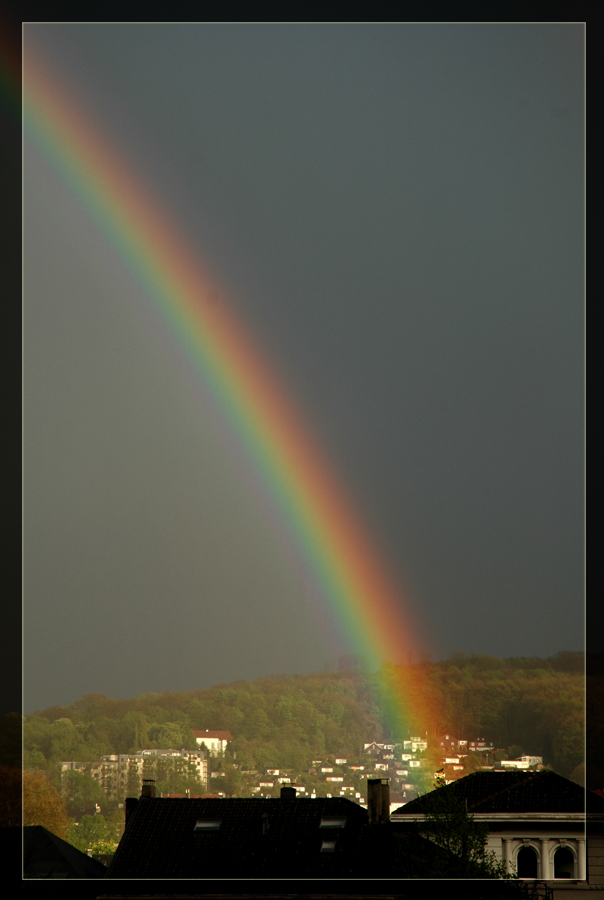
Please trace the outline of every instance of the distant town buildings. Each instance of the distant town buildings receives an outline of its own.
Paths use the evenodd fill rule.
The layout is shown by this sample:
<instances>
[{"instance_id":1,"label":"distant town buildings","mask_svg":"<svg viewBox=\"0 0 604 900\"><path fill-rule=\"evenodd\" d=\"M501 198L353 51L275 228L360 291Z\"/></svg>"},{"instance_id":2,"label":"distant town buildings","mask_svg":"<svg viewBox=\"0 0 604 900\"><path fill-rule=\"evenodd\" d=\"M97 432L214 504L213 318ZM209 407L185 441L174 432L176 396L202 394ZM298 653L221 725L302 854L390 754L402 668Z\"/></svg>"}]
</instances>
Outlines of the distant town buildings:
<instances>
[{"instance_id":1,"label":"distant town buildings","mask_svg":"<svg viewBox=\"0 0 604 900\"><path fill-rule=\"evenodd\" d=\"M480 754L484 760L483 770L538 770L543 768L543 757L535 755L525 755L513 760L499 760L492 744L483 738L468 739L445 733L433 742L417 736L389 742L365 742L359 756L353 759L340 756L312 760L312 767L304 771L284 771L276 767L265 767L262 774L253 769L240 769L242 779L238 790L249 796L274 797L280 785L293 785L297 796L306 797L326 794L328 789L361 803L366 779L381 777L390 779L392 806L400 807L431 788L436 777L444 784L450 784L467 773L466 760L469 754ZM61 770L64 792L67 788L66 775L70 770L86 772L96 779L109 799L120 800L139 793L143 777L156 777L153 773L170 764L193 771L209 791L211 779L225 779L225 768L216 760L223 755L233 737L229 731L193 731L198 750L148 749L129 754L108 755L95 762L61 762ZM440 759L434 760L434 749L440 751ZM428 760L437 771L432 772L428 765Z\"/></svg>"},{"instance_id":2,"label":"distant town buildings","mask_svg":"<svg viewBox=\"0 0 604 900\"><path fill-rule=\"evenodd\" d=\"M171 764L172 768L179 763L190 765L201 782L208 784L208 763L206 751L201 750L189 751L191 750L157 749L143 749L133 754L115 754L104 756L99 760L94 762L74 761L65 761L60 764L62 791L65 796L67 785L66 774L71 771L77 771L88 774L97 781L109 799L115 800L125 797L127 792L140 792L143 778L148 771L156 768L158 761Z\"/></svg>"},{"instance_id":3,"label":"distant town buildings","mask_svg":"<svg viewBox=\"0 0 604 900\"><path fill-rule=\"evenodd\" d=\"M460 739L456 738L451 734L443 734L437 740L437 745L448 751L473 752L493 752L495 748L492 743L487 742L484 738L478 738L474 740Z\"/></svg>"}]
</instances>

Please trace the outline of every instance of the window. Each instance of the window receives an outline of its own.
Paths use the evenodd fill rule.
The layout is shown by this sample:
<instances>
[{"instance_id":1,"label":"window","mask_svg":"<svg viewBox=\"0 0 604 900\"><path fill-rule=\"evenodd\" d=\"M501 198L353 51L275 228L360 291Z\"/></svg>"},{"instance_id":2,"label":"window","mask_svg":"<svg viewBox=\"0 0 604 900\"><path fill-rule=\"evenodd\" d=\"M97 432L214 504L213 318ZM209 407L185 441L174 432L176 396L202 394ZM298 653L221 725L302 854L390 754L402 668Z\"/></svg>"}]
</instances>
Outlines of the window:
<instances>
[{"instance_id":1,"label":"window","mask_svg":"<svg viewBox=\"0 0 604 900\"><path fill-rule=\"evenodd\" d=\"M538 863L536 851L531 846L524 846L519 851L517 855L517 872L519 878L537 878L537 863Z\"/></svg>"},{"instance_id":2,"label":"window","mask_svg":"<svg viewBox=\"0 0 604 900\"><path fill-rule=\"evenodd\" d=\"M197 831L201 831L205 832L210 831L215 831L219 830L221 824L221 820L213 819L209 819L205 820L197 820L194 830Z\"/></svg>"},{"instance_id":3,"label":"window","mask_svg":"<svg viewBox=\"0 0 604 900\"><path fill-rule=\"evenodd\" d=\"M332 841L323 841L321 847L321 853L330 853L335 851L336 840Z\"/></svg>"},{"instance_id":4,"label":"window","mask_svg":"<svg viewBox=\"0 0 604 900\"><path fill-rule=\"evenodd\" d=\"M322 818L320 822L320 828L344 828L346 823L346 818Z\"/></svg>"},{"instance_id":5,"label":"window","mask_svg":"<svg viewBox=\"0 0 604 900\"><path fill-rule=\"evenodd\" d=\"M574 877L574 857L572 851L567 847L562 846L556 852L554 858L554 879L563 878L570 879Z\"/></svg>"}]
</instances>

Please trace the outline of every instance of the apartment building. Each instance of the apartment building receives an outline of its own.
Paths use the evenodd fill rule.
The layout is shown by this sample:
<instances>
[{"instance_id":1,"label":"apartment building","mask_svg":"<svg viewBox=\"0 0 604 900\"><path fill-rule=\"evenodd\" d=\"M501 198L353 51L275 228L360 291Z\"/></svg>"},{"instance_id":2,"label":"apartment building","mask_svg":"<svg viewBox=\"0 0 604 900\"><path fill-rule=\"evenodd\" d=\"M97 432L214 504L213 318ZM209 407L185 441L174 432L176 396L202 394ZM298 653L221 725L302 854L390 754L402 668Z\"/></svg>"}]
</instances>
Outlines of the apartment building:
<instances>
[{"instance_id":1,"label":"apartment building","mask_svg":"<svg viewBox=\"0 0 604 900\"><path fill-rule=\"evenodd\" d=\"M193 766L198 778L207 785L208 781L208 761L206 752L202 750L182 750L152 748L142 750L132 754L114 754L103 756L100 760L91 762L79 761L65 761L60 763L61 771L62 791L65 795L67 783L66 774L70 771L78 771L91 775L100 785L108 798L115 800L125 796L128 791L140 792L143 774L156 770L159 763L170 764L186 763Z\"/></svg>"}]
</instances>

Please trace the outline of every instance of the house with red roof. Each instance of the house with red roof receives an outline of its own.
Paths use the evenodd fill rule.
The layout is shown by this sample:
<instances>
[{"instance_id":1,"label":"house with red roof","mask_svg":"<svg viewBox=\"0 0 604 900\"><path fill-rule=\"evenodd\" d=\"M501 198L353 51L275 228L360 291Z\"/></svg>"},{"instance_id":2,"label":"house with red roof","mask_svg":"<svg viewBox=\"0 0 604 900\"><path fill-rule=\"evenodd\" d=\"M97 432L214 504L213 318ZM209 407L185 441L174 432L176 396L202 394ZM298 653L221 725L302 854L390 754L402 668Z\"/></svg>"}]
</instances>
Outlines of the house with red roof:
<instances>
[{"instance_id":1,"label":"house with red roof","mask_svg":"<svg viewBox=\"0 0 604 900\"><path fill-rule=\"evenodd\" d=\"M231 733L227 731L194 730L193 734L198 745L205 744L210 754L215 755L222 753L226 750L229 741L233 739Z\"/></svg>"}]
</instances>

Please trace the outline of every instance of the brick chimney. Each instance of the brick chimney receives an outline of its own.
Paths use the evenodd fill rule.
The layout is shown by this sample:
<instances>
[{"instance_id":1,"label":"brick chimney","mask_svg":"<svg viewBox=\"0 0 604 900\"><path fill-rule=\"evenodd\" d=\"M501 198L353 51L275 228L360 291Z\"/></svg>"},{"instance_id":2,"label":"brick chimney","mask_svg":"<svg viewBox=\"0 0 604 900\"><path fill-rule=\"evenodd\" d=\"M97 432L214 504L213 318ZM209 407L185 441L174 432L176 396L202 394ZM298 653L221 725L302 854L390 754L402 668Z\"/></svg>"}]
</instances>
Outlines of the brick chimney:
<instances>
[{"instance_id":1,"label":"brick chimney","mask_svg":"<svg viewBox=\"0 0 604 900\"><path fill-rule=\"evenodd\" d=\"M280 790L280 799L296 799L296 788L289 786L282 786Z\"/></svg>"},{"instance_id":2,"label":"brick chimney","mask_svg":"<svg viewBox=\"0 0 604 900\"><path fill-rule=\"evenodd\" d=\"M155 780L151 779L143 779L142 782L141 798L155 798L156 794L156 785Z\"/></svg>"},{"instance_id":3,"label":"brick chimney","mask_svg":"<svg viewBox=\"0 0 604 900\"><path fill-rule=\"evenodd\" d=\"M368 794L367 799L369 822L370 825L383 824L390 822L390 790L388 778L381 778L377 779L368 779Z\"/></svg>"}]
</instances>

